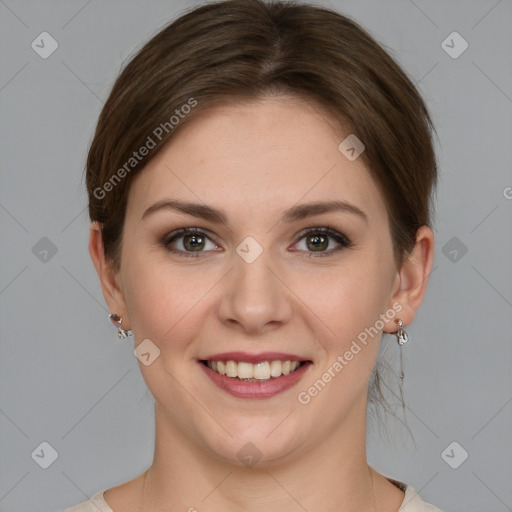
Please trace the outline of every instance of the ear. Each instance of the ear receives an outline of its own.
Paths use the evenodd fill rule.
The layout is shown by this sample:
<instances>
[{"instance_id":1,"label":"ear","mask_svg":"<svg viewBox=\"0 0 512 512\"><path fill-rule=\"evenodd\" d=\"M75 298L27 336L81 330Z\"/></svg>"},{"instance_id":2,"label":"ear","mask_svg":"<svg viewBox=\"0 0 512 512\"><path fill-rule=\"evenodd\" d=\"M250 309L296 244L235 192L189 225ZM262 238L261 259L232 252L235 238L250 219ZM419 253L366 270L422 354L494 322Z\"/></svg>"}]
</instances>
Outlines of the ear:
<instances>
[{"instance_id":1,"label":"ear","mask_svg":"<svg viewBox=\"0 0 512 512\"><path fill-rule=\"evenodd\" d=\"M425 225L419 228L416 235L416 244L409 258L405 261L395 277L393 292L389 305L391 309L396 311L399 303L403 308L395 314L394 319L389 321L385 329L386 332L393 333L397 331L396 319L402 319L404 327L411 323L425 295L434 257L434 235L432 229Z\"/></svg>"},{"instance_id":2,"label":"ear","mask_svg":"<svg viewBox=\"0 0 512 512\"><path fill-rule=\"evenodd\" d=\"M129 329L129 320L127 317L127 311L124 299L119 272L114 270L112 262L105 257L103 241L101 231L101 224L97 222L93 222L90 227L89 250L93 263L98 274L104 297L110 313L114 313L123 319L123 328Z\"/></svg>"}]
</instances>

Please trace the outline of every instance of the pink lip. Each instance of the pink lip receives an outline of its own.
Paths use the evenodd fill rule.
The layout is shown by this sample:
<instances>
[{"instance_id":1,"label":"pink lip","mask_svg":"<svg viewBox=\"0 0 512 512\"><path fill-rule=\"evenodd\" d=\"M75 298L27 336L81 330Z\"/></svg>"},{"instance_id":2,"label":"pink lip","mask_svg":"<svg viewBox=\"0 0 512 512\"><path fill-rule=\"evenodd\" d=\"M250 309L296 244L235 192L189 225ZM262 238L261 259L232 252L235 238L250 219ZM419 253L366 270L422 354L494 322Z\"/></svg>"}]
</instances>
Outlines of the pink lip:
<instances>
[{"instance_id":1,"label":"pink lip","mask_svg":"<svg viewBox=\"0 0 512 512\"><path fill-rule=\"evenodd\" d=\"M254 364L267 361L279 360L282 361L308 361L306 359L296 355L277 352L267 352L256 354L252 354L239 351L231 352L219 353L208 356L201 360L218 361L227 361L232 360L238 362L246 362Z\"/></svg>"},{"instance_id":2,"label":"pink lip","mask_svg":"<svg viewBox=\"0 0 512 512\"><path fill-rule=\"evenodd\" d=\"M198 361L199 365L209 378L221 389L234 396L239 398L256 399L263 399L272 397L290 388L299 382L312 363L311 361L306 362L294 371L288 374L262 382L246 382L222 375L214 371L204 364ZM224 360L222 359L216 359L212 357L213 360ZM272 360L279 358L272 357ZM281 360L290 360L285 358ZM217 358L220 354L215 356Z\"/></svg>"}]
</instances>

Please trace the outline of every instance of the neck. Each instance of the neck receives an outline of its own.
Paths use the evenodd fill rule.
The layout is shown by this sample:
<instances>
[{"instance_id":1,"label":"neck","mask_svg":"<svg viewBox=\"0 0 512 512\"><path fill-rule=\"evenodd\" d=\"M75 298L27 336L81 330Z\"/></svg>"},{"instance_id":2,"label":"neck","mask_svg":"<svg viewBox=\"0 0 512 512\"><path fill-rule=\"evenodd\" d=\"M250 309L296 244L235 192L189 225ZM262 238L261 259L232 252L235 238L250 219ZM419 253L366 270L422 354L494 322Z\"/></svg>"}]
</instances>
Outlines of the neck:
<instances>
[{"instance_id":1,"label":"neck","mask_svg":"<svg viewBox=\"0 0 512 512\"><path fill-rule=\"evenodd\" d=\"M311 510L334 510L344 512L377 511L374 489L376 472L366 463L366 403L363 399L351 412L349 419L334 430L320 444L314 445L287 459L249 468L221 458L192 440L190 433L181 431L156 403L155 408L155 425L156 429L155 450L153 464L146 472L142 495L141 512L152 510L186 510L191 512L205 510L243 510L249 512L259 512L263 509L284 511Z\"/></svg>"}]
</instances>

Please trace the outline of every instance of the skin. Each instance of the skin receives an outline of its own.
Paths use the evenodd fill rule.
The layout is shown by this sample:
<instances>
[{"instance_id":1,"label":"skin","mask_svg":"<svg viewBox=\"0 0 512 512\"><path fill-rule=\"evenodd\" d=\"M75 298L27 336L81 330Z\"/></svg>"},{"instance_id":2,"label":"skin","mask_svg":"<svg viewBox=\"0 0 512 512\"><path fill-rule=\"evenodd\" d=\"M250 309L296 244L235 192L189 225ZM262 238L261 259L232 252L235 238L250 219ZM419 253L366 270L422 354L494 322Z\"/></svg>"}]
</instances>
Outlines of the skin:
<instances>
[{"instance_id":1,"label":"skin","mask_svg":"<svg viewBox=\"0 0 512 512\"><path fill-rule=\"evenodd\" d=\"M105 492L104 498L114 511L159 510L203 510L362 511L397 512L405 494L366 463L366 412L369 380L377 359L382 331L392 333L397 331L396 317L409 326L423 299L433 259L434 235L426 225L419 230L415 250L399 270L395 266L385 202L360 157L351 163L337 148L349 132L311 103L292 97L265 97L253 102L233 103L205 112L185 126L132 181L123 235L120 269L116 271L105 257L98 224L91 224L89 249L110 311L123 317L123 327L134 330L135 347L148 338L161 352L149 366L138 362L144 379L155 400L156 439L153 463L145 473ZM233 397L212 384L195 360L232 349L251 352L280 351L299 355L314 362L298 385L270 399L252 400ZM306 406L298 402L297 394L308 389L346 351L361 332L397 303L403 308ZM289 223L278 223L281 212L297 204L332 199L346 200L366 212L368 222L349 212L329 212ZM168 197L204 204L223 210L229 221L227 226L165 209L141 218L147 207ZM160 242L164 236L181 227L200 228L208 234L198 258L171 253ZM332 238L319 250L301 234L306 228L329 226L349 238L354 245L345 249ZM264 250L254 262L248 264L235 250L246 236L252 236ZM249 441L263 454L252 469L243 465L236 454ZM172 243L172 249L193 252L183 236ZM394 336L383 342L396 343ZM319 257L337 247L342 249Z\"/></svg>"}]
</instances>

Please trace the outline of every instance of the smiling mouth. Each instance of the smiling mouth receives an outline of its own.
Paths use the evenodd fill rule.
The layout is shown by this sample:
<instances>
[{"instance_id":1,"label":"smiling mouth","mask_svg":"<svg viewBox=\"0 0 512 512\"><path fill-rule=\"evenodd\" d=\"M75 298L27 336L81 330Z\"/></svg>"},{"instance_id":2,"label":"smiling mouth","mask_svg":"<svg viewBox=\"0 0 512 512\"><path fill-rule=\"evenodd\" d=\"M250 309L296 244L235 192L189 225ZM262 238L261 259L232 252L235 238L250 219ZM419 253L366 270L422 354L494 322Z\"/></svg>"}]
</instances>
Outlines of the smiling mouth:
<instances>
[{"instance_id":1,"label":"smiling mouth","mask_svg":"<svg viewBox=\"0 0 512 512\"><path fill-rule=\"evenodd\" d=\"M201 360L202 363L216 373L229 377L235 380L250 382L265 382L292 373L305 364L308 361L283 361L277 360L261 362L254 364L242 361L238 362L231 360L225 361Z\"/></svg>"}]
</instances>

